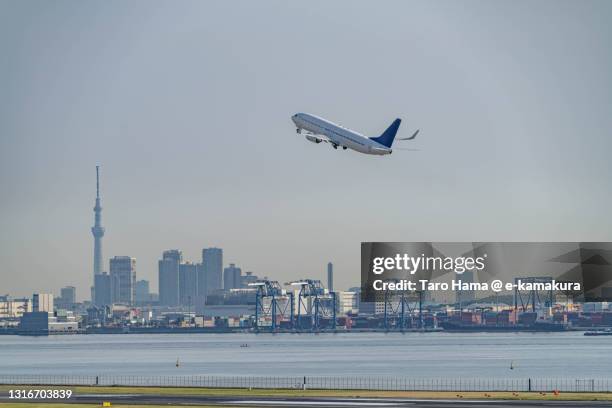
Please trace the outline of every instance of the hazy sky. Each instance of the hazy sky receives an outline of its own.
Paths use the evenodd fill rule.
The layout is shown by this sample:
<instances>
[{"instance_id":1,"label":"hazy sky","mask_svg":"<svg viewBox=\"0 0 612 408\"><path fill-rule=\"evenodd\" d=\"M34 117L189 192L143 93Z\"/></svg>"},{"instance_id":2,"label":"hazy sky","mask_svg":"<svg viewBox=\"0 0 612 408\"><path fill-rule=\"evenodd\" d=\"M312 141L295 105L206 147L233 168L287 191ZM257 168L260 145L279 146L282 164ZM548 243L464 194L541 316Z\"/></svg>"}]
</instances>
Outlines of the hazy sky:
<instances>
[{"instance_id":1,"label":"hazy sky","mask_svg":"<svg viewBox=\"0 0 612 408\"><path fill-rule=\"evenodd\" d=\"M101 163L105 269L111 256L126 255L137 257L137 277L151 280L152 289L157 291L157 261L165 248L182 248L187 259L199 261L203 246L223 247L225 261L281 281L308 276L324 279L326 262L335 262L337 289L359 284L360 241L612 240L612 164L609 156L612 151L612 1L339 2L231 1L0 1L0 294L27 295L35 291L53 291L72 283L79 299L88 298L92 277L95 165ZM375 157L310 143L296 133L289 116L299 111L315 113L372 136L378 136L397 116L403 119L400 136L422 129L416 140L401 144L421 151L395 151L391 156Z\"/></svg>"}]
</instances>

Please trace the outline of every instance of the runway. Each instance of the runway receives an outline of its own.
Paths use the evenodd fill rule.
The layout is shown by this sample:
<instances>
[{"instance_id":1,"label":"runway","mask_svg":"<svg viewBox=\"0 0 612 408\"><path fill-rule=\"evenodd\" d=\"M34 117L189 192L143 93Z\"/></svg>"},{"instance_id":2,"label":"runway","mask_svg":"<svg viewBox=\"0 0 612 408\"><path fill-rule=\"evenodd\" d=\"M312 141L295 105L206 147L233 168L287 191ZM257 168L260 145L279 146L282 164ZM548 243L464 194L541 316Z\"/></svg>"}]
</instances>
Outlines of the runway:
<instances>
[{"instance_id":1,"label":"runway","mask_svg":"<svg viewBox=\"0 0 612 408\"><path fill-rule=\"evenodd\" d=\"M351 398L329 397L298 397L292 398L224 396L180 395L128 394L78 394L67 400L62 401L52 400L36 400L36 402L43 402L86 403L100 405L102 401L109 401L114 404L129 405L139 405L143 404L154 405L201 405L247 407L318 407L380 407L445 408L451 407L462 408L474 407L527 408L539 407L554 408L585 407L610 407L612 403L608 401L525 401L503 400L434 400L390 398ZM17 400L2 396L0 402L33 402L33 400Z\"/></svg>"}]
</instances>

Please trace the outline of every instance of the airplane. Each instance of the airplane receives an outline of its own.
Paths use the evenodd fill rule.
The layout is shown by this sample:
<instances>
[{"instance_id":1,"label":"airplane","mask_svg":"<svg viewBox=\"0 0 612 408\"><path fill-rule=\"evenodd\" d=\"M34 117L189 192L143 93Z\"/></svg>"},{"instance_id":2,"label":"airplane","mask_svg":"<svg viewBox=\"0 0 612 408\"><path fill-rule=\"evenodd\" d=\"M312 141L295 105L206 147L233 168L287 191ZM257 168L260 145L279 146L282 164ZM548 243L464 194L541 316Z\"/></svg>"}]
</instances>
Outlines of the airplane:
<instances>
[{"instance_id":1,"label":"airplane","mask_svg":"<svg viewBox=\"0 0 612 408\"><path fill-rule=\"evenodd\" d=\"M304 130L305 138L310 141L317 144L323 142L330 143L334 149L341 147L345 150L349 148L361 153L373 155L386 155L392 153L392 145L401 122L401 119L395 119L391 125L379 136L369 138L359 133L336 124L320 117L306 113L298 113L290 117L296 126L296 132L301 135ZM412 136L405 138L399 138L396 140L414 140L420 130L417 130Z\"/></svg>"}]
</instances>

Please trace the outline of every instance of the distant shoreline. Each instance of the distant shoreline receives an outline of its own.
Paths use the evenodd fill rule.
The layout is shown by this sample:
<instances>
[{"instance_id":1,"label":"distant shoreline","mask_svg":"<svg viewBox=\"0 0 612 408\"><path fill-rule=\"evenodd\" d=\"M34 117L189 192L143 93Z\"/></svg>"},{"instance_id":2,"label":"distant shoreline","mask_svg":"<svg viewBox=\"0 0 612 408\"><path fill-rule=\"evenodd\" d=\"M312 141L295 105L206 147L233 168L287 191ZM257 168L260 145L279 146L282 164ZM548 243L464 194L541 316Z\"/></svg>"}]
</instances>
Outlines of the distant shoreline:
<instances>
[{"instance_id":1,"label":"distant shoreline","mask_svg":"<svg viewBox=\"0 0 612 408\"><path fill-rule=\"evenodd\" d=\"M532 326L461 326L441 328L392 330L378 329L322 330L317 331L301 330L277 330L273 332L269 330L257 330L238 328L233 329L229 328L147 328L140 327L136 328L99 328L83 330L72 332L48 332L44 331L34 332L24 332L17 330L0 330L0 335L37 336L106 334L187 334L191 333L204 334L314 334L321 333L325 334L354 333L430 333L434 332L443 333L486 333L509 332L583 332L605 330L605 327L552 327L547 325L542 327Z\"/></svg>"}]
</instances>

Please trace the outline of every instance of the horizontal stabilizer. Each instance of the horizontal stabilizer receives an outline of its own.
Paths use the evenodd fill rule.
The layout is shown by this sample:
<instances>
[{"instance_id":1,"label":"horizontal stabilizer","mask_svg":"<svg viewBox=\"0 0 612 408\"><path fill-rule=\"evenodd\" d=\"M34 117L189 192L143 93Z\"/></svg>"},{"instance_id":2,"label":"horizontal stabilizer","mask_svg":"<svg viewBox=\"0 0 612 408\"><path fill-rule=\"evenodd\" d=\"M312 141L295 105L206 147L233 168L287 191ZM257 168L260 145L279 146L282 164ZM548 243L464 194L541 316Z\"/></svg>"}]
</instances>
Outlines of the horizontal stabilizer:
<instances>
[{"instance_id":1,"label":"horizontal stabilizer","mask_svg":"<svg viewBox=\"0 0 612 408\"><path fill-rule=\"evenodd\" d=\"M400 138L397 140L411 140L415 139L420 130L421 129L417 129L415 133L411 136L406 138Z\"/></svg>"}]
</instances>

